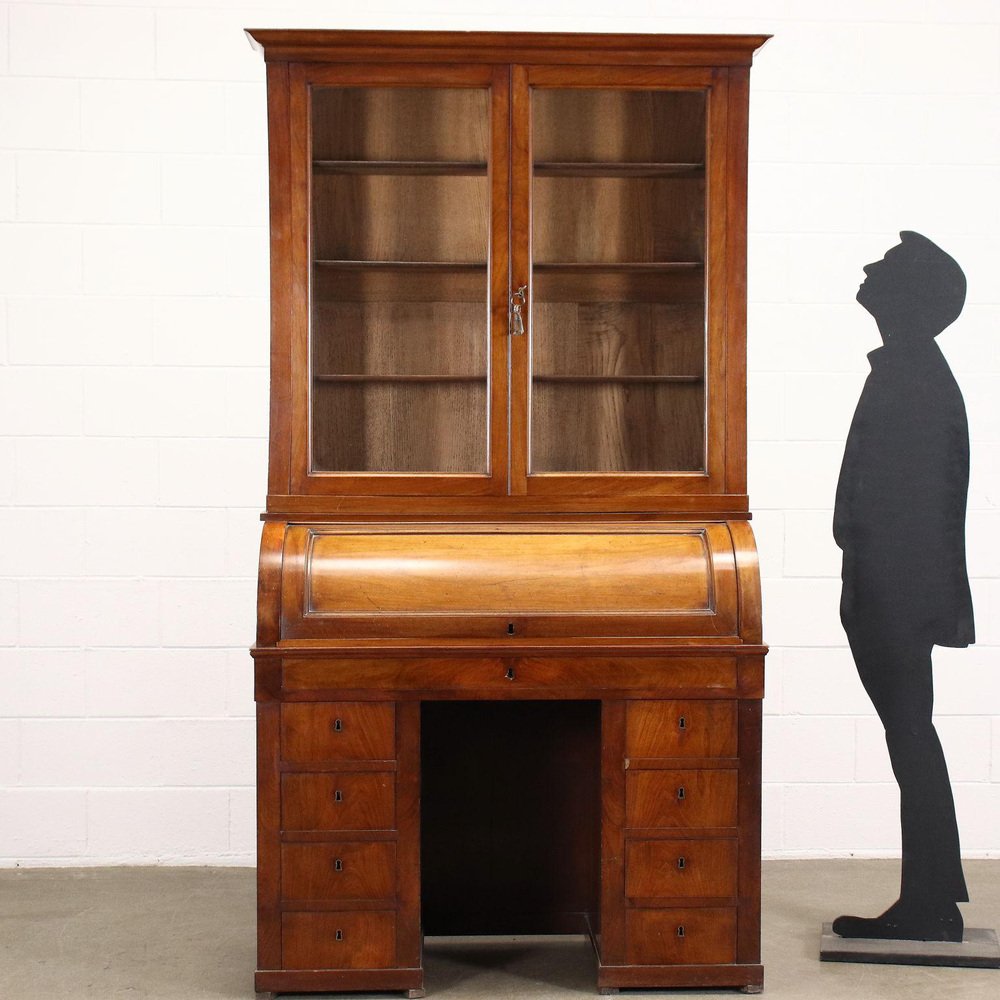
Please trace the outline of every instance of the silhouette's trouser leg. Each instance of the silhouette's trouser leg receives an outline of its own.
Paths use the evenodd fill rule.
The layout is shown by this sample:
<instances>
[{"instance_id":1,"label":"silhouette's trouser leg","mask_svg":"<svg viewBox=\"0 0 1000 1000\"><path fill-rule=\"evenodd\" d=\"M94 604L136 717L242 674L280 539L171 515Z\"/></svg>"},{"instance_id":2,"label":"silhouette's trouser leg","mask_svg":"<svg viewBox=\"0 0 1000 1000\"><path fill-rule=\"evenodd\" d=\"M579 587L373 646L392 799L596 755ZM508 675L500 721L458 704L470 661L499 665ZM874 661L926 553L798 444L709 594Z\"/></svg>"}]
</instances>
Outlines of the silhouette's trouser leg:
<instances>
[{"instance_id":1,"label":"silhouette's trouser leg","mask_svg":"<svg viewBox=\"0 0 1000 1000\"><path fill-rule=\"evenodd\" d=\"M848 637L860 678L884 726L891 765L900 789L902 853L901 899L908 902L955 902L969 899L961 864L959 836L951 786L944 754L932 720L933 702L932 643L878 628L848 629Z\"/></svg>"}]
</instances>

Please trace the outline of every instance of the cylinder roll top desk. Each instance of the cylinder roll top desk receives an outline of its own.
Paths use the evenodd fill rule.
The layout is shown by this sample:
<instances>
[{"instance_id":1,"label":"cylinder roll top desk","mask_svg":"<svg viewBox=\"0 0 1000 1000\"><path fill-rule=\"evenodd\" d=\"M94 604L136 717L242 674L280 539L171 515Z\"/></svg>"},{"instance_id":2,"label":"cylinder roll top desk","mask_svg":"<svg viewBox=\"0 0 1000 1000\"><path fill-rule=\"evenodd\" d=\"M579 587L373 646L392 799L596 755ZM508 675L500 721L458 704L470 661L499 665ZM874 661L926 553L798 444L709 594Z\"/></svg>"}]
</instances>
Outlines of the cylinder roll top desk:
<instances>
[{"instance_id":1,"label":"cylinder roll top desk","mask_svg":"<svg viewBox=\"0 0 1000 1000\"><path fill-rule=\"evenodd\" d=\"M736 36L251 30L266 60L270 180L272 338L268 493L260 559L255 674L258 728L258 991L398 991L423 996L422 935L582 934L594 943L597 988L760 987L760 730L764 656L758 568L746 491L745 231L748 76L753 53L767 36Z\"/></svg>"}]
</instances>

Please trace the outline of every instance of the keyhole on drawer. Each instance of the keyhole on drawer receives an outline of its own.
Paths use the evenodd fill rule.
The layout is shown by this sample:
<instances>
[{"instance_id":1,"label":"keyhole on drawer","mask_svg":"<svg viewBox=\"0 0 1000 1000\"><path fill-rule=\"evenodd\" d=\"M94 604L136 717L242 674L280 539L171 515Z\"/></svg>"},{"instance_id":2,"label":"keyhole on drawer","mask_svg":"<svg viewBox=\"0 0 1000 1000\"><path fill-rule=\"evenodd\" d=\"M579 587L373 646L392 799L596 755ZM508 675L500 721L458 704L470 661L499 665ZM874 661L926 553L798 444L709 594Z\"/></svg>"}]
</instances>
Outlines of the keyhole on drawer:
<instances>
[{"instance_id":1,"label":"keyhole on drawer","mask_svg":"<svg viewBox=\"0 0 1000 1000\"><path fill-rule=\"evenodd\" d=\"M686 797L686 791L684 786L680 786L677 791L677 800L684 800Z\"/></svg>"},{"instance_id":2,"label":"keyhole on drawer","mask_svg":"<svg viewBox=\"0 0 1000 1000\"><path fill-rule=\"evenodd\" d=\"M509 666L506 671L505 678L509 680L515 680L515 672L513 666Z\"/></svg>"},{"instance_id":3,"label":"keyhole on drawer","mask_svg":"<svg viewBox=\"0 0 1000 1000\"><path fill-rule=\"evenodd\" d=\"M343 801L343 792L339 789L335 791L334 797L334 801L339 803Z\"/></svg>"},{"instance_id":4,"label":"keyhole on drawer","mask_svg":"<svg viewBox=\"0 0 1000 1000\"><path fill-rule=\"evenodd\" d=\"M684 925L678 925L676 933L678 938L685 938L685 930Z\"/></svg>"},{"instance_id":5,"label":"keyhole on drawer","mask_svg":"<svg viewBox=\"0 0 1000 1000\"><path fill-rule=\"evenodd\" d=\"M334 870L338 872L343 871L343 861L340 859L336 859L334 865Z\"/></svg>"},{"instance_id":6,"label":"keyhole on drawer","mask_svg":"<svg viewBox=\"0 0 1000 1000\"><path fill-rule=\"evenodd\" d=\"M333 724L333 731L337 732L341 732L343 728L343 724L341 719L337 718Z\"/></svg>"},{"instance_id":7,"label":"keyhole on drawer","mask_svg":"<svg viewBox=\"0 0 1000 1000\"><path fill-rule=\"evenodd\" d=\"M685 715L679 718L679 729L683 731L687 729L686 719Z\"/></svg>"},{"instance_id":8,"label":"keyhole on drawer","mask_svg":"<svg viewBox=\"0 0 1000 1000\"><path fill-rule=\"evenodd\" d=\"M507 628L507 635L515 635L515 627L514 623L508 623Z\"/></svg>"},{"instance_id":9,"label":"keyhole on drawer","mask_svg":"<svg viewBox=\"0 0 1000 1000\"><path fill-rule=\"evenodd\" d=\"M343 930L338 929L335 934L335 940L339 942L343 940Z\"/></svg>"},{"instance_id":10,"label":"keyhole on drawer","mask_svg":"<svg viewBox=\"0 0 1000 1000\"><path fill-rule=\"evenodd\" d=\"M686 858L682 856L677 859L677 866L679 870L684 870L686 867Z\"/></svg>"}]
</instances>

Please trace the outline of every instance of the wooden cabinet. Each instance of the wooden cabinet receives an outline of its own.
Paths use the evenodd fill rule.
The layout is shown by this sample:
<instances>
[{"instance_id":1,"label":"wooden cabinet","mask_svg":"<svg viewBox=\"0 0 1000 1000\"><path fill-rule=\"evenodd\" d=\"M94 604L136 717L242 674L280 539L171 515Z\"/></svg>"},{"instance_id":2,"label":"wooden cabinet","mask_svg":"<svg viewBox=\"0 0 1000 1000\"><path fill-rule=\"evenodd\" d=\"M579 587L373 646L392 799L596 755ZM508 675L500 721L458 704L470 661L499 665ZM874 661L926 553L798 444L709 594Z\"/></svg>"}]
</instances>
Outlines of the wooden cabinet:
<instances>
[{"instance_id":1,"label":"wooden cabinet","mask_svg":"<svg viewBox=\"0 0 1000 1000\"><path fill-rule=\"evenodd\" d=\"M748 70L762 36L553 35L518 33L250 31L267 59L272 258L272 366L268 495L261 551L257 645L259 833L259 990L423 990L422 933L588 933L595 944L598 987L759 986L759 734L763 675L759 580L746 491L745 206Z\"/></svg>"}]
</instances>

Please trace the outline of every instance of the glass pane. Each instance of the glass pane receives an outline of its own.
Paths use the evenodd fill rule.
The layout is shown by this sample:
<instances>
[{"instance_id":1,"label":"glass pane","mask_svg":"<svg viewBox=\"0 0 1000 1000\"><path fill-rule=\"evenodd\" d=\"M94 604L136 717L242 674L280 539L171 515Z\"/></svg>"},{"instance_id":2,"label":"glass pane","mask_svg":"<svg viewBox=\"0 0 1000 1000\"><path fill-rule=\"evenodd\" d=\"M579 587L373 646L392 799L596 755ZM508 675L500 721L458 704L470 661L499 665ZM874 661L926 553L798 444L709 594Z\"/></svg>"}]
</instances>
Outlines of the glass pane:
<instances>
[{"instance_id":1,"label":"glass pane","mask_svg":"<svg viewBox=\"0 0 1000 1000\"><path fill-rule=\"evenodd\" d=\"M484 89L322 87L312 90L312 125L311 450L313 472L400 473L486 473L488 469L488 290L489 188L487 170L489 139L489 92Z\"/></svg>"},{"instance_id":2,"label":"glass pane","mask_svg":"<svg viewBox=\"0 0 1000 1000\"><path fill-rule=\"evenodd\" d=\"M532 127L533 296L531 367L531 472L594 472L605 473L703 471L705 467L705 123L706 101L704 91L559 90L533 90Z\"/></svg>"}]
</instances>

